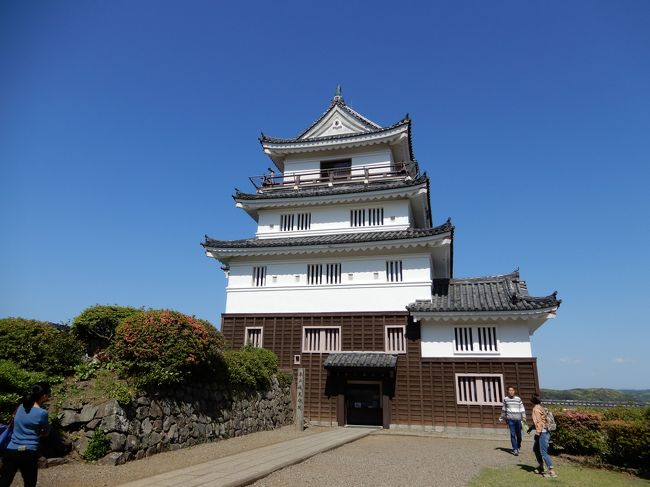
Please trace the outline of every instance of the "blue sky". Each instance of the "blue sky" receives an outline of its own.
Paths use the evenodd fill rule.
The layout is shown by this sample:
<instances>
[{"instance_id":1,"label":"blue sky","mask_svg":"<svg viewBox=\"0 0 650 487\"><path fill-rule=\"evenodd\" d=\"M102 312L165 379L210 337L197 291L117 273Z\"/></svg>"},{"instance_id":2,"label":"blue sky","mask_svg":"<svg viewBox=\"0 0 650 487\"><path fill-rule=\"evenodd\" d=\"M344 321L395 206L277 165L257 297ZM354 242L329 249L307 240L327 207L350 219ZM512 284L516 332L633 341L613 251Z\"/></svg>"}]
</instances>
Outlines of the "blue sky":
<instances>
[{"instance_id":1,"label":"blue sky","mask_svg":"<svg viewBox=\"0 0 650 487\"><path fill-rule=\"evenodd\" d=\"M252 236L255 224L231 200L232 188L250 189L247 176L259 174L270 165L257 140L260 131L279 137L296 135L325 110L339 82L348 105L384 126L411 113L415 155L432 179L432 206L435 224L451 216L456 226L455 275L466 276L506 273L519 266L532 294L544 295L556 290L564 301L556 319L547 323L532 337L543 387L593 387L650 388L650 325L647 310L650 235L648 195L650 148L650 3L644 1L494 2L326 2L318 7L304 2L140 2L0 2L0 315L66 322L94 303L177 309L218 323L225 299L223 274L198 246L205 234L223 239Z\"/></svg>"}]
</instances>

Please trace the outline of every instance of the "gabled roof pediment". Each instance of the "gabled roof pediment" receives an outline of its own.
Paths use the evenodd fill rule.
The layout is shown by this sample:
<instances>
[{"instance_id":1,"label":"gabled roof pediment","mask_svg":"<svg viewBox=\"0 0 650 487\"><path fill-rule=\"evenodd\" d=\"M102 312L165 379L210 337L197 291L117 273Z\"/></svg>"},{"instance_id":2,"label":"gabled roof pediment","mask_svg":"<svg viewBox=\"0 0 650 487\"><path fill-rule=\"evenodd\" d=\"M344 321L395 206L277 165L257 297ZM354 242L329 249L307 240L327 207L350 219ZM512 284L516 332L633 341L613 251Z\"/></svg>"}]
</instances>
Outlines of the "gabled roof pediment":
<instances>
[{"instance_id":1,"label":"gabled roof pediment","mask_svg":"<svg viewBox=\"0 0 650 487\"><path fill-rule=\"evenodd\" d=\"M297 137L297 140L307 140L315 138L342 135L367 133L382 129L382 127L359 114L346 105L341 96L336 96L325 113Z\"/></svg>"}]
</instances>

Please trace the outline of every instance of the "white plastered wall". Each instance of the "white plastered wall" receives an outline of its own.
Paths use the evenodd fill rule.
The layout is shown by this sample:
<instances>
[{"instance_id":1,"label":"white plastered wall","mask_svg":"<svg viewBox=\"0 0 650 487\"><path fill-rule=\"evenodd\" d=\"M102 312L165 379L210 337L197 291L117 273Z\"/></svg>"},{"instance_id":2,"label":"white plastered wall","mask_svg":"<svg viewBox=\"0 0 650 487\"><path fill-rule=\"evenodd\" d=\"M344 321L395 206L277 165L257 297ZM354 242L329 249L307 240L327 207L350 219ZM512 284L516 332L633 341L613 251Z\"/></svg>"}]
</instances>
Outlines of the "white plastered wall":
<instances>
[{"instance_id":1,"label":"white plastered wall","mask_svg":"<svg viewBox=\"0 0 650 487\"><path fill-rule=\"evenodd\" d=\"M513 358L532 357L532 352L529 333L529 323L525 320L505 320L501 321L495 320L471 321L437 321L422 319L421 324L421 349L422 357L430 358L453 357L457 358L476 357ZM497 326L498 353L456 353L454 349L454 327L465 327L468 326Z\"/></svg>"},{"instance_id":2,"label":"white plastered wall","mask_svg":"<svg viewBox=\"0 0 650 487\"><path fill-rule=\"evenodd\" d=\"M284 182L292 182L295 174L301 175L301 181L305 181L319 177L320 165L321 161L345 159L351 159L352 175L363 174L362 167L368 167L371 173L378 173L385 169L378 169L372 170L372 166L388 166L392 161L392 154L388 146L385 146L370 150L359 150L355 151L349 149L344 152L334 151L308 154L292 155L288 156L284 162Z\"/></svg>"},{"instance_id":3,"label":"white plastered wall","mask_svg":"<svg viewBox=\"0 0 650 487\"><path fill-rule=\"evenodd\" d=\"M259 218L257 234L259 238L302 236L348 232L401 230L409 227L409 202L406 198L402 200L380 201L372 203L363 203L339 205L306 206L299 209L292 208L263 210L259 211ZM350 220L350 211L354 209L369 209L372 208L384 208L384 225L372 226L351 227ZM311 213L311 225L309 230L293 231L281 231L280 223L282 214L298 214L301 213Z\"/></svg>"},{"instance_id":4,"label":"white plastered wall","mask_svg":"<svg viewBox=\"0 0 650 487\"><path fill-rule=\"evenodd\" d=\"M368 257L349 257L335 256L289 261L254 261L231 263L226 291L226 313L326 312L363 311L404 311L407 304L417 299L425 299L431 297L430 254L412 254L408 255L379 255ZM323 264L323 272L327 263L341 263L341 284L307 285L307 265L312 264ZM402 260L403 282L386 282L386 260ZM266 265L266 286L253 287L253 266Z\"/></svg>"}]
</instances>

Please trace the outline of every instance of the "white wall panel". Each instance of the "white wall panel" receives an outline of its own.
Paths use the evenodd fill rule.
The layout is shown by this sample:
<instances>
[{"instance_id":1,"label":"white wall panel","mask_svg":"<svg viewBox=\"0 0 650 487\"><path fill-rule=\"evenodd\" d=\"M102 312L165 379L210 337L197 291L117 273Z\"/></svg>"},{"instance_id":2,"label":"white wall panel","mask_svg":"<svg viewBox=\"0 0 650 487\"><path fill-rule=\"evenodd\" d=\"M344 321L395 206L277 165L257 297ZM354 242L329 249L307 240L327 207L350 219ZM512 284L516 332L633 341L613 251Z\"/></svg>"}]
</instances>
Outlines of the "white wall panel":
<instances>
[{"instance_id":1,"label":"white wall panel","mask_svg":"<svg viewBox=\"0 0 650 487\"><path fill-rule=\"evenodd\" d=\"M451 322L436 322L421 320L421 347L422 357L432 358L437 357L511 357L515 358L532 357L532 353L528 328L528 323L524 320L497 322L493 321L475 322L463 322L459 321ZM497 326L497 338L499 342L499 354L478 354L454 353L454 327L463 327L466 326Z\"/></svg>"}]
</instances>

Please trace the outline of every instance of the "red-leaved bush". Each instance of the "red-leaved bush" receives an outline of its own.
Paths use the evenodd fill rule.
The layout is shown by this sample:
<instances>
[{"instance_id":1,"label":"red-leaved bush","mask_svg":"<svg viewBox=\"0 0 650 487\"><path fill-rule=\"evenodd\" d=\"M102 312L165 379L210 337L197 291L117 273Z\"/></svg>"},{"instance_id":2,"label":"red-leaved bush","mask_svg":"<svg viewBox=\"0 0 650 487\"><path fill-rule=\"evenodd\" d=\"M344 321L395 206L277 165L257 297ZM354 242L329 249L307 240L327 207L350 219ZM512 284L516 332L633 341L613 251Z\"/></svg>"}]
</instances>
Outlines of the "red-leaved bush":
<instances>
[{"instance_id":1,"label":"red-leaved bush","mask_svg":"<svg viewBox=\"0 0 650 487\"><path fill-rule=\"evenodd\" d=\"M130 377L135 378L137 384L142 387L182 383L190 378L211 381L223 379L224 371L223 351L224 341L221 335L209 322L171 310L153 310L139 313L122 321L117 327L112 347L112 356Z\"/></svg>"}]
</instances>

